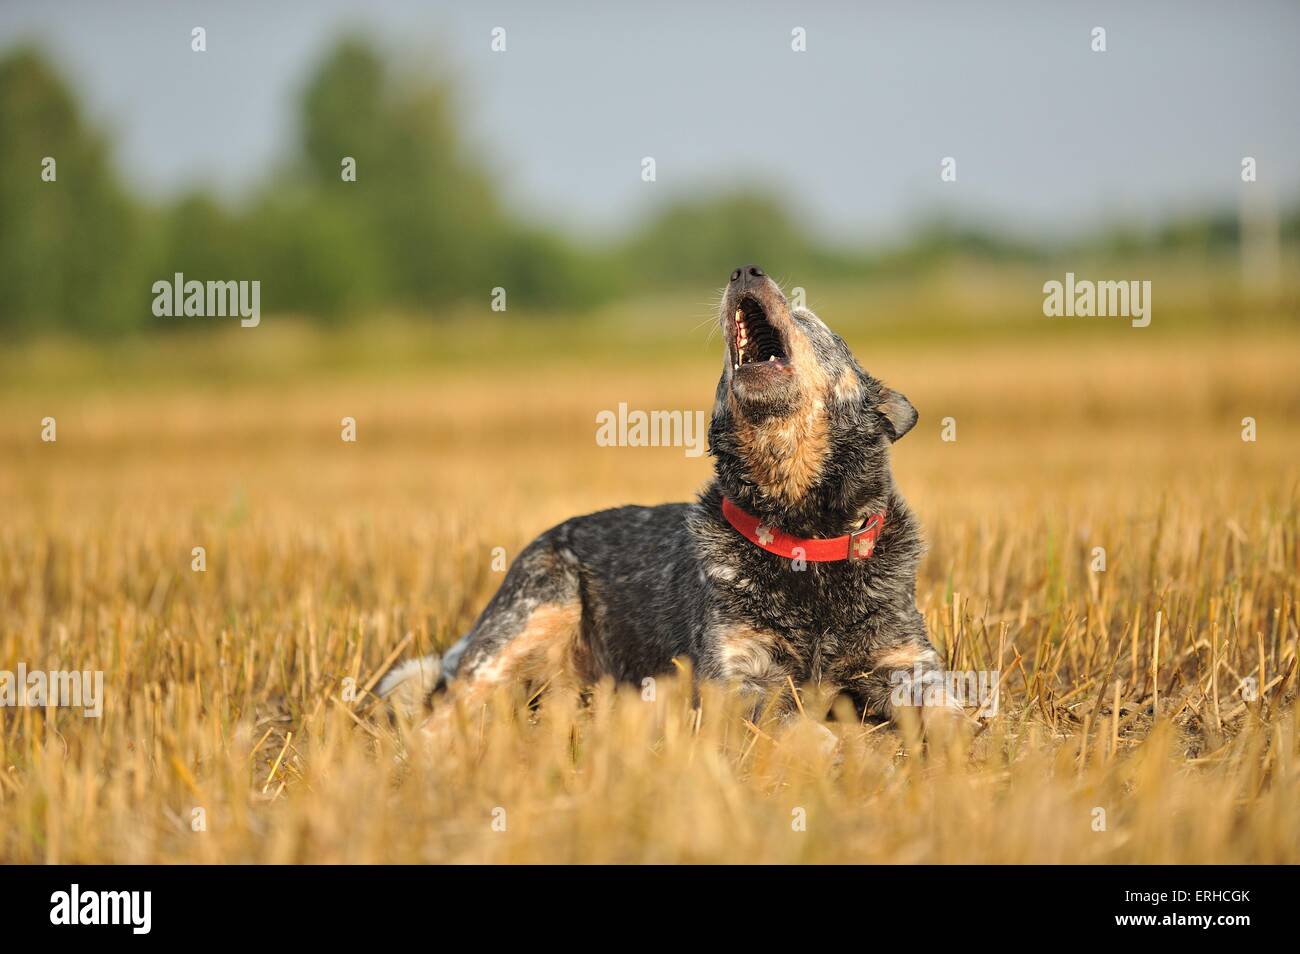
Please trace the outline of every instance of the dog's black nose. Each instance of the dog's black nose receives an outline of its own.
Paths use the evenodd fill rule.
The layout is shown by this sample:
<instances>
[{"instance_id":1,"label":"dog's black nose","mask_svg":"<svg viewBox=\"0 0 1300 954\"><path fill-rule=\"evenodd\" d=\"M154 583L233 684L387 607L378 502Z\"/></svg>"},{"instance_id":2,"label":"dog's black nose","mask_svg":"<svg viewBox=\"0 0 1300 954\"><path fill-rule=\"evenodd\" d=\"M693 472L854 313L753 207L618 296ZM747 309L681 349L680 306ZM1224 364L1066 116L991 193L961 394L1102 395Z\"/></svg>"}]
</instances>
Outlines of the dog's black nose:
<instances>
[{"instance_id":1,"label":"dog's black nose","mask_svg":"<svg viewBox=\"0 0 1300 954\"><path fill-rule=\"evenodd\" d=\"M731 282L738 284L742 287L752 278L756 279L764 276L763 270L756 265L751 264L735 269L731 275Z\"/></svg>"}]
</instances>

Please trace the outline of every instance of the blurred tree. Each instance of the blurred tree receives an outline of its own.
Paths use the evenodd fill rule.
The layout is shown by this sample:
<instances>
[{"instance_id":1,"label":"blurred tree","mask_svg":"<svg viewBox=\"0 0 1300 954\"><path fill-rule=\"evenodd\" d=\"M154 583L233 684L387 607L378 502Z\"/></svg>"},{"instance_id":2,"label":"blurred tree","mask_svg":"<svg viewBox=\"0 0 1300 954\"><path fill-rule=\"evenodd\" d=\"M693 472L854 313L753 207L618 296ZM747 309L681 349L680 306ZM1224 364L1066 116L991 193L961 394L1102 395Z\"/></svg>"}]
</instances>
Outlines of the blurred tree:
<instances>
[{"instance_id":1,"label":"blurred tree","mask_svg":"<svg viewBox=\"0 0 1300 954\"><path fill-rule=\"evenodd\" d=\"M540 229L518 229L502 242L493 260L503 275L507 275L511 301L542 309L588 308L614 297L625 288L622 264L615 255L598 253L578 246L551 232Z\"/></svg>"},{"instance_id":2,"label":"blurred tree","mask_svg":"<svg viewBox=\"0 0 1300 954\"><path fill-rule=\"evenodd\" d=\"M508 214L485 162L469 149L456 114L454 89L446 79L393 71L380 53L361 38L344 37L325 53L302 90L296 148L253 195L236 207L199 190L156 210L128 196L115 174L104 139L87 126L70 91L37 51L22 47L0 57L0 332L64 329L78 331L215 327L212 322L157 322L152 315L152 283L181 271L190 280L260 280L265 313L292 311L331 322L363 317L382 309L438 316L442 305L459 299L488 305L493 287L506 287L510 309L581 310L635 289L718 287L738 264L757 262L781 279L920 272L955 258L1034 261L1052 253L1052 245L1019 241L951 219L922 219L910 240L869 256L864 251L815 241L800 220L763 188L702 192L678 198L655 212L638 232L596 249ZM1235 212L1209 210L1157 229L1114 226L1066 248L1128 259L1162 249L1210 255L1233 248L1239 239ZM1300 214L1293 208L1282 218L1282 234L1288 243L1300 240ZM57 162L57 180L42 181L43 158ZM345 160L355 161L355 182L344 179Z\"/></svg>"},{"instance_id":3,"label":"blurred tree","mask_svg":"<svg viewBox=\"0 0 1300 954\"><path fill-rule=\"evenodd\" d=\"M363 167L372 154L371 145L384 139L383 129L384 67L379 55L358 38L348 38L339 42L319 64L301 99L301 146L306 163L318 183L340 181L340 163L343 156L362 156Z\"/></svg>"},{"instance_id":4,"label":"blurred tree","mask_svg":"<svg viewBox=\"0 0 1300 954\"><path fill-rule=\"evenodd\" d=\"M783 206L767 196L751 189L715 197L688 197L671 204L628 243L625 250L630 274L647 282L676 284L703 282L720 284L728 271L740 264L755 263L775 271L778 276L802 271L818 256L813 244Z\"/></svg>"},{"instance_id":5,"label":"blurred tree","mask_svg":"<svg viewBox=\"0 0 1300 954\"><path fill-rule=\"evenodd\" d=\"M22 47L0 58L0 330L117 328L143 322L149 315L150 289L140 269L134 239L137 234L136 213L113 172L104 140L86 126L72 94L35 50ZM53 158L55 181L42 180L43 158Z\"/></svg>"},{"instance_id":6,"label":"blurred tree","mask_svg":"<svg viewBox=\"0 0 1300 954\"><path fill-rule=\"evenodd\" d=\"M308 84L302 102L301 150L303 161L317 190L317 205L338 223L351 222L356 234L352 252L322 255L345 262L362 246L375 251L352 264L378 270L377 274L357 276L368 293L425 309L453 297L486 297L489 287L511 283L494 255L509 241L508 229L489 179L463 148L448 85L438 82L399 82L389 76L380 57L360 40L348 37L336 45L325 57ZM345 156L356 160L357 181L344 182L340 173Z\"/></svg>"},{"instance_id":7,"label":"blurred tree","mask_svg":"<svg viewBox=\"0 0 1300 954\"><path fill-rule=\"evenodd\" d=\"M394 303L382 250L370 240L371 230L359 227L355 211L342 201L321 202L319 190L303 183L271 190L256 206L257 210L246 227L246 234L258 257L249 274L263 280L268 304L278 311L294 311L330 322L340 322Z\"/></svg>"}]
</instances>

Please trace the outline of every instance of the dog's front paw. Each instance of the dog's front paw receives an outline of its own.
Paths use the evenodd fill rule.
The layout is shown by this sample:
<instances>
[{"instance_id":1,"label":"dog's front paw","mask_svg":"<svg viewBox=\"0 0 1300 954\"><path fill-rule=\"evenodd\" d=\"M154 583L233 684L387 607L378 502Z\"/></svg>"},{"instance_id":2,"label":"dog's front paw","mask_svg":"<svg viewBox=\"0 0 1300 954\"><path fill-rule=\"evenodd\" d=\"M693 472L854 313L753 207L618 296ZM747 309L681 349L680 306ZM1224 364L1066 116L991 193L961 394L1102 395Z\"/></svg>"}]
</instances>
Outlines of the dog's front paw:
<instances>
[{"instance_id":1,"label":"dog's front paw","mask_svg":"<svg viewBox=\"0 0 1300 954\"><path fill-rule=\"evenodd\" d=\"M968 758L981 762L987 759L991 751L990 746L991 734L986 730L988 726L967 714L961 707L955 704L926 706L920 708L920 724L922 736L928 746L946 747L953 745Z\"/></svg>"},{"instance_id":2,"label":"dog's front paw","mask_svg":"<svg viewBox=\"0 0 1300 954\"><path fill-rule=\"evenodd\" d=\"M830 729L822 723L803 716L797 716L786 720L782 723L778 740L784 745L815 754L819 757L831 759L836 765L842 759L843 751L841 739Z\"/></svg>"},{"instance_id":3,"label":"dog's front paw","mask_svg":"<svg viewBox=\"0 0 1300 954\"><path fill-rule=\"evenodd\" d=\"M975 732L981 728L981 723L967 714L961 706L955 703L937 705L926 705L920 708L922 730L927 735L934 731L952 731Z\"/></svg>"}]
</instances>

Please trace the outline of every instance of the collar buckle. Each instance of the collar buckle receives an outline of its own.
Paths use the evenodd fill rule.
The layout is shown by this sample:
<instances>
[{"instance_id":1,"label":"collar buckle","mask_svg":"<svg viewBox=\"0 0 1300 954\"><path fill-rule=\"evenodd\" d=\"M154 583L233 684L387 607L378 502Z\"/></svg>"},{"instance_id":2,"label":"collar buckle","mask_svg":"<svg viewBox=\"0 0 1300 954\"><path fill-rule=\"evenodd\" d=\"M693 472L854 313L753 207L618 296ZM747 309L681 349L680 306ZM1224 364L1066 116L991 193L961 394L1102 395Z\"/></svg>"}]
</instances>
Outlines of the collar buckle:
<instances>
[{"instance_id":1,"label":"collar buckle","mask_svg":"<svg viewBox=\"0 0 1300 954\"><path fill-rule=\"evenodd\" d=\"M881 526L881 521L873 516L864 527L849 534L848 553L847 558L849 562L860 562L869 559L873 554Z\"/></svg>"}]
</instances>

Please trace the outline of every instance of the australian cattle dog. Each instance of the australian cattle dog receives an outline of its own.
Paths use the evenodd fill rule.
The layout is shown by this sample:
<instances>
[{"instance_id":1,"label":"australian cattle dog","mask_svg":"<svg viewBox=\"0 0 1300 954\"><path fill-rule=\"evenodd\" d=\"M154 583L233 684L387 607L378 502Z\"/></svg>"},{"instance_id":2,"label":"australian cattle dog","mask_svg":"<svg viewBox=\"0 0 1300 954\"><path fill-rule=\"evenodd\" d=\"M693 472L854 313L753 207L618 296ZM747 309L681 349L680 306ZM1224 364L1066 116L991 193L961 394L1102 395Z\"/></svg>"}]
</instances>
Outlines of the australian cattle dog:
<instances>
[{"instance_id":1,"label":"australian cattle dog","mask_svg":"<svg viewBox=\"0 0 1300 954\"><path fill-rule=\"evenodd\" d=\"M899 697L917 698L916 689L942 682L941 664L915 600L917 562L923 550L916 519L892 482L889 448L913 428L918 415L907 399L863 370L844 341L810 310L790 307L779 286L760 268L751 264L731 272L718 317L727 343L708 434L715 474L693 503L620 507L570 519L542 533L521 552L472 628L445 653L403 662L386 675L377 691L407 711L433 706L442 690L477 699L505 680L546 681L562 673L579 685L605 678L635 682L673 669L673 659L689 659L698 676L732 683L762 706L789 715L795 711L794 687L812 684L851 699L861 717L894 718ZM961 711L942 694L935 710Z\"/></svg>"}]
</instances>

